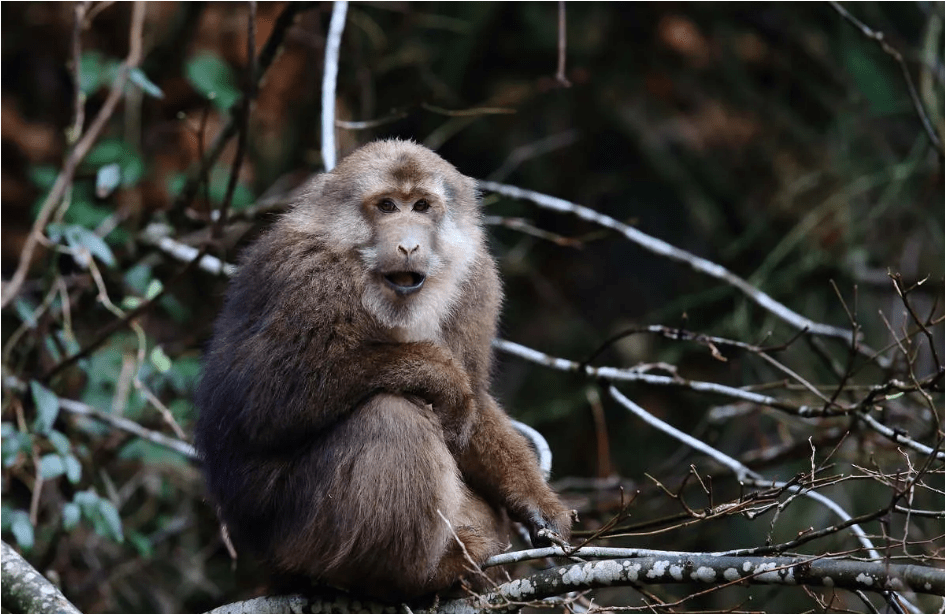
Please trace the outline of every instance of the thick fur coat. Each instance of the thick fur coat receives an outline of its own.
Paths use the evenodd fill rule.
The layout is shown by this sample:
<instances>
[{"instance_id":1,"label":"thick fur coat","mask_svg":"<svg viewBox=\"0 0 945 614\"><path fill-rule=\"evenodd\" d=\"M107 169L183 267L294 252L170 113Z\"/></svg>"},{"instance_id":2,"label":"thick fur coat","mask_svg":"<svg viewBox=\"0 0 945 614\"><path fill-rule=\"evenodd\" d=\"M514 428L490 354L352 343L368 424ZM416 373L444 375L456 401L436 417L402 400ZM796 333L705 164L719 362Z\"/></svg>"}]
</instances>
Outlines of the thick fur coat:
<instances>
[{"instance_id":1,"label":"thick fur coat","mask_svg":"<svg viewBox=\"0 0 945 614\"><path fill-rule=\"evenodd\" d=\"M247 249L230 287L206 355L205 372L195 399L201 412L195 435L209 490L240 552L250 552L278 573L329 584L386 600L402 600L449 587L465 574L466 562L456 535L477 563L502 549L504 513L526 524L534 534L543 527L568 537L571 517L543 480L530 447L489 393L491 346L502 296L494 261L486 247L475 183L427 148L405 141L380 141L356 150L329 173L316 176L272 229Z\"/></svg>"}]
</instances>

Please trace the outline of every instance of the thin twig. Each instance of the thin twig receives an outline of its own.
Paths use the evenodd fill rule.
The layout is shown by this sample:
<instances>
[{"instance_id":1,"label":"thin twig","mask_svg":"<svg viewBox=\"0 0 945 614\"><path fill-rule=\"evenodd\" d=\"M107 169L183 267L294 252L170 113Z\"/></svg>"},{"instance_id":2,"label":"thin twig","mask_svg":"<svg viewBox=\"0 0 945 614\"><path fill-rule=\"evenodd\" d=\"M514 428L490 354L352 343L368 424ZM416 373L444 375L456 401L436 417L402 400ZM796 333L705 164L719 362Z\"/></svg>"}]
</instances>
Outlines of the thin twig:
<instances>
[{"instance_id":1,"label":"thin twig","mask_svg":"<svg viewBox=\"0 0 945 614\"><path fill-rule=\"evenodd\" d=\"M387 116L371 120L355 121L348 121L335 119L334 125L336 127L348 130L363 130L375 128L380 126L398 121L405 118L409 115L406 111L397 111Z\"/></svg>"},{"instance_id":2,"label":"thin twig","mask_svg":"<svg viewBox=\"0 0 945 614\"><path fill-rule=\"evenodd\" d=\"M945 149L929 117L916 89L910 73L901 53L887 42L883 32L873 30L849 12L837 2L831 0L830 5L846 20L852 24L866 37L877 42L884 52L890 56L898 63L907 87L910 98L925 131L936 150L940 158L945 157Z\"/></svg>"},{"instance_id":3,"label":"thin twig","mask_svg":"<svg viewBox=\"0 0 945 614\"><path fill-rule=\"evenodd\" d=\"M835 502L819 493L806 490L801 486L767 480L735 459L701 441L686 434L657 418L622 394L613 386L609 386L608 391L615 400L636 415L651 425L688 446L703 453L734 472L740 481L761 486L782 487L816 501L831 511L845 522L850 522L855 519ZM882 558L858 523L852 523L848 526L873 559Z\"/></svg>"},{"instance_id":4,"label":"thin twig","mask_svg":"<svg viewBox=\"0 0 945 614\"><path fill-rule=\"evenodd\" d=\"M232 137L236 135L239 128L238 114L231 114L225 127L219 132L207 151L188 173L188 177L180 194L175 200L174 209L180 208L193 201L204 178L215 163ZM294 22L299 13L312 7L314 2L288 2L275 22L274 26L258 58L255 82L257 87L282 48L287 32Z\"/></svg>"},{"instance_id":5,"label":"thin twig","mask_svg":"<svg viewBox=\"0 0 945 614\"><path fill-rule=\"evenodd\" d=\"M479 107L457 110L450 110L424 102L420 106L426 110L438 114L451 117L474 117L483 115L506 114L516 114L516 109L497 107Z\"/></svg>"},{"instance_id":6,"label":"thin twig","mask_svg":"<svg viewBox=\"0 0 945 614\"><path fill-rule=\"evenodd\" d=\"M564 0L559 0L558 5L558 64L555 78L558 84L564 87L570 87L571 83L566 77L566 71L565 67L566 59L566 46L567 42L565 4Z\"/></svg>"},{"instance_id":7,"label":"thin twig","mask_svg":"<svg viewBox=\"0 0 945 614\"><path fill-rule=\"evenodd\" d=\"M89 355L102 344L116 331L131 324L134 319L146 311L163 298L170 288L198 263L203 260L208 246L204 246L190 261L165 284L157 295L143 302L136 308L128 312L121 318L115 320L104 326L97 337L80 351L70 356L46 371L39 380L47 383L53 376Z\"/></svg>"},{"instance_id":8,"label":"thin twig","mask_svg":"<svg viewBox=\"0 0 945 614\"><path fill-rule=\"evenodd\" d=\"M75 91L73 117L73 122L66 134L70 144L75 142L81 135L85 117L84 111L85 105L85 95L81 87L82 80L81 61L81 34L83 29L87 7L87 2L77 1L74 5L74 18L72 48L72 75Z\"/></svg>"},{"instance_id":9,"label":"thin twig","mask_svg":"<svg viewBox=\"0 0 945 614\"><path fill-rule=\"evenodd\" d=\"M107 97L98 114L71 151L51 190L45 199L20 254L17 268L11 280L3 285L3 294L0 307L6 308L19 292L26 277L36 246L40 241L46 226L51 216L72 184L73 177L78 166L88 153L116 109L123 95L124 89L131 69L137 67L141 60L141 42L144 22L145 2L137 1L133 6L130 32L129 52L125 60L121 65Z\"/></svg>"},{"instance_id":10,"label":"thin twig","mask_svg":"<svg viewBox=\"0 0 945 614\"><path fill-rule=\"evenodd\" d=\"M905 288L903 284L901 274L890 274L896 290L908 312L926 338L935 364L936 372L942 371L942 366L937 351L934 337L927 327L927 323L923 321L917 313L908 299L908 294L916 287L921 286L924 280L918 282L911 288Z\"/></svg>"},{"instance_id":11,"label":"thin twig","mask_svg":"<svg viewBox=\"0 0 945 614\"><path fill-rule=\"evenodd\" d=\"M235 117L239 120L239 129L236 154L232 166L224 198L220 206L218 216L212 226L211 235L215 241L222 237L232 199L237 185L247 146L251 110L256 94L256 38L255 34L256 4L255 0L249 0L248 5L249 10L247 30L247 74L246 83L242 99Z\"/></svg>"}]
</instances>

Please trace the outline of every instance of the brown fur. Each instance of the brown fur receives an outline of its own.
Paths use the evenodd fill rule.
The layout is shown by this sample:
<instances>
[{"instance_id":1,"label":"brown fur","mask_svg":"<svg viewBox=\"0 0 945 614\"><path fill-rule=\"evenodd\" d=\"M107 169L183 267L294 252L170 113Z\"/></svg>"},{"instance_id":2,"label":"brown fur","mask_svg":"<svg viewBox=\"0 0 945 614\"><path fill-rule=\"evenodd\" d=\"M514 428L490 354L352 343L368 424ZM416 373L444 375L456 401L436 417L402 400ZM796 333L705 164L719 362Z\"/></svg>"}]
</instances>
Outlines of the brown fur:
<instances>
[{"instance_id":1,"label":"brown fur","mask_svg":"<svg viewBox=\"0 0 945 614\"><path fill-rule=\"evenodd\" d=\"M387 600L403 600L449 587L466 573L467 563L442 513L477 564L501 550L504 512L532 530L550 529L567 538L571 517L542 478L530 447L489 393L490 349L502 296L495 265L485 246L475 183L430 150L409 142L383 141L364 146L342 161L334 171L316 177L302 193L296 206L245 253L214 331L196 401L201 410L196 436L210 490L238 547L249 550L279 573L295 575Z\"/></svg>"}]
</instances>

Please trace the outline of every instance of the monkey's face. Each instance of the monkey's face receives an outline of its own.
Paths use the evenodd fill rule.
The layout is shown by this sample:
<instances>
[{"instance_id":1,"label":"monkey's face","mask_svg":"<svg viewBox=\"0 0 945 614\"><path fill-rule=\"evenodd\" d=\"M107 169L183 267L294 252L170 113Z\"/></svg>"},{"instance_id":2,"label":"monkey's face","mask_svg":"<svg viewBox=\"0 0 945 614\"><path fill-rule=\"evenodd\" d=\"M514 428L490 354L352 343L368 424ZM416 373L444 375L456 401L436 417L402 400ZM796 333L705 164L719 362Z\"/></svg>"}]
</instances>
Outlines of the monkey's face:
<instances>
[{"instance_id":1,"label":"monkey's face","mask_svg":"<svg viewBox=\"0 0 945 614\"><path fill-rule=\"evenodd\" d=\"M333 171L320 177L313 190L311 204L298 212L306 217L307 226L324 237L333 250L357 257L363 270L362 305L399 338L412 340L431 339L437 336L442 321L449 315L474 260L484 248L475 183L429 149L407 141L381 141L366 145L341 161Z\"/></svg>"},{"instance_id":2,"label":"monkey's face","mask_svg":"<svg viewBox=\"0 0 945 614\"><path fill-rule=\"evenodd\" d=\"M373 233L371 243L360 250L366 265L377 277L375 283L391 291L390 301L402 300L420 291L429 276L442 268L443 264L438 244L438 230L442 225L446 213L441 196L425 191L415 190L410 192L383 193L369 197L364 203L364 215Z\"/></svg>"}]
</instances>

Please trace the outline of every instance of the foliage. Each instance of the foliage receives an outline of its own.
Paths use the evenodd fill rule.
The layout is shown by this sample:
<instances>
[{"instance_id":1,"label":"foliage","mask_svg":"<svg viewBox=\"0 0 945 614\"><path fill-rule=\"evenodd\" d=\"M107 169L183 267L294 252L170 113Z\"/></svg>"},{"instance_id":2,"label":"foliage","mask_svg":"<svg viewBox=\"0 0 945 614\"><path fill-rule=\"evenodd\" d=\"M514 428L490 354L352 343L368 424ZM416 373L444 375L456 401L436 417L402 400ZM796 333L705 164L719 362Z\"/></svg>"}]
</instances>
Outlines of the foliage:
<instances>
[{"instance_id":1,"label":"foliage","mask_svg":"<svg viewBox=\"0 0 945 614\"><path fill-rule=\"evenodd\" d=\"M801 553L864 552L847 529L815 535L841 522L791 487L759 486L750 475L796 485L870 517L860 523L892 561L940 566L943 471L941 459L945 202L942 198L943 121L942 8L931 4L858 4L849 10L885 37L878 42L830 6L567 3L566 88L555 77L559 26L554 3L352 4L341 47L337 98L341 154L370 139L391 136L421 140L473 177L521 186L577 203L711 261L813 322L857 331L858 346L795 330L747 293L648 251L601 225L487 191L483 203L507 289L502 337L574 362L571 374L552 371L506 351L499 355L496 388L512 414L544 432L555 454L555 481L582 516L584 535L609 545L714 551L788 544ZM186 263L197 249L228 263L270 220L305 176L321 169L318 127L323 46L331 5L259 3L250 49L246 3L147 3L141 61L124 67L136 23L132 4L17 3L3 6L4 126L2 532L37 568L57 574L64 592L82 611L200 611L265 591L261 574L242 557L234 570L192 457L117 425L122 418L160 436L187 442L195 416L191 395L227 279ZM682 599L690 609L732 609L748 599L765 611L864 607L853 593L739 587L697 596L686 586L600 592L595 604L654 606ZM620 388L651 414L713 447L721 456L706 456L638 420L591 368L607 365L623 370ZM22 286L10 292L32 224L45 210L50 215ZM71 171L67 160L103 112L103 131ZM771 394L782 407L744 401L746 393ZM915 92L885 44L901 52ZM727 387L724 394L700 392L692 381ZM114 84L123 83L118 106L106 113ZM806 415L799 407L825 408L825 415Z\"/></svg>"}]
</instances>

